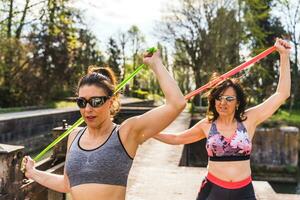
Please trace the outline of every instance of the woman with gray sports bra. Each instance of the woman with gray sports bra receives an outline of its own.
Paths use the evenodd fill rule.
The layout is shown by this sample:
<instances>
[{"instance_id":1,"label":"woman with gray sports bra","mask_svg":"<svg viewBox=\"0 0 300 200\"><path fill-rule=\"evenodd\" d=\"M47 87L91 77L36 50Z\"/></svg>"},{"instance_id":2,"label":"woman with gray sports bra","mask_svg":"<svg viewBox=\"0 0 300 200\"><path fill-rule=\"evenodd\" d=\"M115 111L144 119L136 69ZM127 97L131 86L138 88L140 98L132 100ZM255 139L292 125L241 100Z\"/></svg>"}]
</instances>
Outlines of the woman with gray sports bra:
<instances>
[{"instance_id":1,"label":"woman with gray sports bra","mask_svg":"<svg viewBox=\"0 0 300 200\"><path fill-rule=\"evenodd\" d=\"M207 137L206 149L209 157L208 166L208 174L202 182L198 195L197 200L252 200L256 199L252 184L250 164L251 142L257 126L271 116L290 95L291 80L290 75L289 53L290 45L285 41L281 39L276 39L275 46L280 55L280 76L276 92L261 104L246 110L246 99L242 88L236 80L232 79L227 79L216 86L209 92L208 99L209 106L207 112L207 117L200 121L195 125L189 129L181 133L167 134L161 133L155 136L156 139L169 144L187 144L195 142Z\"/></svg>"},{"instance_id":2,"label":"woman with gray sports bra","mask_svg":"<svg viewBox=\"0 0 300 200\"><path fill-rule=\"evenodd\" d=\"M113 123L112 118L119 109L118 94L113 94L116 86L116 81L111 69L92 66L88 68L88 74L82 77L79 81L77 91L78 95L77 102L81 114L87 126L81 129L75 130L69 135L65 169L63 175L58 175L38 170L34 166L34 161L26 155L25 160L26 171L25 176L53 190L65 193L70 193L73 200L124 200L125 198L127 179L133 160L139 145L167 127L180 113L184 108L186 104L185 100L178 86L163 65L158 52L151 54L145 54L143 62L150 67L156 76L166 99L166 103L140 116L130 118L124 121L120 126Z\"/></svg>"}]
</instances>

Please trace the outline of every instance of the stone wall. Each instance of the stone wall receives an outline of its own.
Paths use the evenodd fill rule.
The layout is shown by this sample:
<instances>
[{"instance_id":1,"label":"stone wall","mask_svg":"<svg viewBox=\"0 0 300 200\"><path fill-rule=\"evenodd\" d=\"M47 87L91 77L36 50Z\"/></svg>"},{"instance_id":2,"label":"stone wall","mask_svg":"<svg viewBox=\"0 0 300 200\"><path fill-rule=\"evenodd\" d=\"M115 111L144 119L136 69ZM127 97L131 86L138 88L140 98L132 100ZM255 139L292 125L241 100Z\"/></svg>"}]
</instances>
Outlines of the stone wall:
<instances>
[{"instance_id":1,"label":"stone wall","mask_svg":"<svg viewBox=\"0 0 300 200\"><path fill-rule=\"evenodd\" d=\"M287 182L296 182L297 173L299 172L299 162L298 158L299 154L298 150L299 148L299 129L295 127L278 127L273 128L257 128L253 141L253 152L251 156L251 165L253 174L255 179L262 180L274 181Z\"/></svg>"},{"instance_id":2,"label":"stone wall","mask_svg":"<svg viewBox=\"0 0 300 200\"><path fill-rule=\"evenodd\" d=\"M53 127L61 126L63 118L70 124L74 123L80 116L78 109L69 109L64 111L60 110L48 112L41 110L40 113L38 111L30 114L19 115L14 118L0 119L0 143L10 144L17 145L24 145L27 153L33 152L37 149L39 149L43 147L50 142L52 138L51 131Z\"/></svg>"},{"instance_id":3,"label":"stone wall","mask_svg":"<svg viewBox=\"0 0 300 200\"><path fill-rule=\"evenodd\" d=\"M28 154L28 153L33 154L49 144L53 140L52 138L51 131L53 127L57 127L62 125L62 120L66 120L69 125L73 124L76 121L81 117L80 113L77 108L72 109L60 110L50 109L52 110L45 110L35 111L31 113L23 114L18 114L17 116L7 117L0 117L0 143L15 145L21 145L25 147L25 153ZM120 112L116 115L114 119L115 123L121 123L125 119L133 116L140 115L153 108L153 102L146 102L146 108L141 102L134 104L128 104L128 106L122 106Z\"/></svg>"}]
</instances>

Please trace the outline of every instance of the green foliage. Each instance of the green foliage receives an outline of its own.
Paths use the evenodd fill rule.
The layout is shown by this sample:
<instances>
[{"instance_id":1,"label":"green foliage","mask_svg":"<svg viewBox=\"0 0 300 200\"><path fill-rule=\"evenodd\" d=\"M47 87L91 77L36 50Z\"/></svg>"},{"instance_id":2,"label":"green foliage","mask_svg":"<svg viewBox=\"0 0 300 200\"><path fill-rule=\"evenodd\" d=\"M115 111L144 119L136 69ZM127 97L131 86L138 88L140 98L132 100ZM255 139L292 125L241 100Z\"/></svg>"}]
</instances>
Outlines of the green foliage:
<instances>
[{"instance_id":1,"label":"green foliage","mask_svg":"<svg viewBox=\"0 0 300 200\"><path fill-rule=\"evenodd\" d=\"M170 9L171 16L164 19L164 27L161 33L163 39L173 44L175 48L174 61L174 74L183 92L186 93L203 85L209 81L212 74L215 71L221 74L242 63L244 58L239 57L243 47L250 47L251 55L256 55L274 44L275 38L285 34L283 27L278 18L271 16L271 9L273 5L273 0L266 0L262 1L252 0L239 0L236 5L222 3L218 1L205 1L201 4L191 0L179 0L180 6L176 8ZM271 95L275 91L278 79L278 55L272 54L253 66L250 71L242 72L236 75L236 77L243 77L241 81L245 87L246 93L252 98L250 103L259 103ZM202 105L197 95L193 102L195 106Z\"/></svg>"},{"instance_id":2,"label":"green foliage","mask_svg":"<svg viewBox=\"0 0 300 200\"><path fill-rule=\"evenodd\" d=\"M243 10L245 14L244 20L246 36L247 42L251 44L251 48L252 56L256 55L274 44L275 38L280 36L285 35L284 29L278 18L271 16L271 9L273 5L273 0L266 0L262 1L252 0L243 0ZM272 94L276 89L278 78L278 56L275 54L271 54L252 67L249 72L246 76L243 84L249 86L249 88L246 88L248 95L254 98L256 102L261 102Z\"/></svg>"},{"instance_id":3,"label":"green foliage","mask_svg":"<svg viewBox=\"0 0 300 200\"><path fill-rule=\"evenodd\" d=\"M199 4L191 0L179 0L181 6L170 10L172 16L164 19L164 28L161 33L163 39L165 39L170 42L175 46L174 63L174 74L179 83L180 88L186 93L201 86L208 81L213 71L217 71L220 73L227 71L229 69L229 65L236 65L239 61L239 47L241 43L241 31L240 24L237 20L237 13L235 9L227 5L212 1L206 1L201 4ZM193 101L195 105L199 105L199 95L196 95Z\"/></svg>"},{"instance_id":4,"label":"green foliage","mask_svg":"<svg viewBox=\"0 0 300 200\"><path fill-rule=\"evenodd\" d=\"M135 70L142 62L141 61L141 57L139 57L139 53L142 49L143 46L145 42L145 38L143 34L140 30L136 25L132 25L128 31L128 37L131 44L132 54L132 64ZM135 90L138 89L139 83L138 75L133 78L133 84L132 88Z\"/></svg>"},{"instance_id":5,"label":"green foliage","mask_svg":"<svg viewBox=\"0 0 300 200\"><path fill-rule=\"evenodd\" d=\"M155 104L160 105L162 105L164 102L164 98L161 96L157 94L148 94L147 99L150 100L154 100Z\"/></svg>"},{"instance_id":6,"label":"green foliage","mask_svg":"<svg viewBox=\"0 0 300 200\"><path fill-rule=\"evenodd\" d=\"M113 38L109 38L108 46L107 51L109 57L107 62L110 67L112 68L115 73L117 77L120 77L121 70L120 67L121 55L121 51L118 46L116 42Z\"/></svg>"},{"instance_id":7,"label":"green foliage","mask_svg":"<svg viewBox=\"0 0 300 200\"><path fill-rule=\"evenodd\" d=\"M55 99L60 99L73 94L75 85L79 78L87 69L90 64L102 65L104 59L102 53L98 50L97 41L90 31L85 29L78 11L69 6L69 1L52 0L38 2L43 5L40 9L41 15L36 19L26 24L26 32L22 32L26 19L27 13L32 14L34 7L29 5L27 0L21 13L15 1L0 2L8 9L2 11L3 16L8 17L0 25L0 32L1 36L0 41L1 50L0 55L0 107L32 105L41 105Z\"/></svg>"},{"instance_id":8,"label":"green foliage","mask_svg":"<svg viewBox=\"0 0 300 200\"><path fill-rule=\"evenodd\" d=\"M144 91L140 89L136 90L131 91L131 96L134 97L144 99L146 99L149 94L147 91Z\"/></svg>"},{"instance_id":9,"label":"green foliage","mask_svg":"<svg viewBox=\"0 0 300 200\"><path fill-rule=\"evenodd\" d=\"M75 107L77 106L75 102L69 101L62 100L58 101L54 101L47 104L47 107L52 108L62 108Z\"/></svg>"},{"instance_id":10,"label":"green foliage","mask_svg":"<svg viewBox=\"0 0 300 200\"><path fill-rule=\"evenodd\" d=\"M31 1L25 0L23 4L18 4L16 0L0 2L1 9L0 38L0 107L10 106L41 105L73 94L78 79L86 72L89 65L97 65L101 66L106 62L102 52L97 45L99 41L85 26L79 11L73 8L70 0L63 1L57 0L38 1L39 7L30 6ZM220 1L208 1L178 0L180 3L178 7L169 9L171 15L164 18L161 34L162 39L170 42L175 48L173 67L169 61L167 48L160 44L157 45L161 52L164 63L169 71L173 73L183 93L186 94L208 82L213 71L224 72L239 64L244 59L240 57L241 46L250 47L251 55L256 55L273 44L275 37L286 34L278 18L272 16L271 11L275 0L256 0ZM122 34L120 41L112 38L108 41L107 55L108 54L107 64L111 66L118 76L120 81L142 63L142 55L145 38L137 26L132 26L127 32ZM253 104L260 103L275 91L278 77L278 55L272 54L244 74L243 84L248 95L253 97L248 101ZM146 91L153 96L162 94L156 79L148 68L144 68L142 72L138 74L130 85L135 91L134 96L146 96L142 91ZM198 94L192 103L196 106L203 104ZM31 21L28 17L37 16ZM130 48L124 49L128 43ZM130 56L124 53L130 51ZM131 62L127 62L129 57Z\"/></svg>"},{"instance_id":11,"label":"green foliage","mask_svg":"<svg viewBox=\"0 0 300 200\"><path fill-rule=\"evenodd\" d=\"M27 110L21 107L13 107L11 108L0 108L0 114L8 113L15 112L19 112Z\"/></svg>"},{"instance_id":12,"label":"green foliage","mask_svg":"<svg viewBox=\"0 0 300 200\"><path fill-rule=\"evenodd\" d=\"M211 73L215 71L222 74L232 69L232 66L237 66L239 63L239 54L241 41L240 36L242 34L241 31L240 23L235 19L236 15L236 11L224 7L220 7L216 12L216 16L208 20L207 21L208 25L207 36L207 41L210 45L206 45L205 51L207 56L203 64L205 71ZM205 81L208 81L209 76L206 76Z\"/></svg>"},{"instance_id":13,"label":"green foliage","mask_svg":"<svg viewBox=\"0 0 300 200\"><path fill-rule=\"evenodd\" d=\"M76 53L74 57L74 70L73 75L76 74L76 76L74 76L74 83L76 83L81 75L86 72L89 65L93 65L102 66L104 63L104 57L97 44L99 42L96 38L91 32L91 31L85 28L82 28L77 31L79 31L79 35L78 39L79 41L79 45L76 51Z\"/></svg>"},{"instance_id":14,"label":"green foliage","mask_svg":"<svg viewBox=\"0 0 300 200\"><path fill-rule=\"evenodd\" d=\"M75 102L60 100L62 101L56 101L50 102L45 105L41 106L28 106L16 107L4 108L0 108L0 114L7 113L16 112L20 112L24 111L40 109L51 108L64 108L75 107L77 106Z\"/></svg>"},{"instance_id":15,"label":"green foliage","mask_svg":"<svg viewBox=\"0 0 300 200\"><path fill-rule=\"evenodd\" d=\"M286 110L280 109L275 115L274 114L270 120L271 122L274 121L280 121L287 125L294 126L296 126L300 128L300 110L293 110L291 113Z\"/></svg>"}]
</instances>

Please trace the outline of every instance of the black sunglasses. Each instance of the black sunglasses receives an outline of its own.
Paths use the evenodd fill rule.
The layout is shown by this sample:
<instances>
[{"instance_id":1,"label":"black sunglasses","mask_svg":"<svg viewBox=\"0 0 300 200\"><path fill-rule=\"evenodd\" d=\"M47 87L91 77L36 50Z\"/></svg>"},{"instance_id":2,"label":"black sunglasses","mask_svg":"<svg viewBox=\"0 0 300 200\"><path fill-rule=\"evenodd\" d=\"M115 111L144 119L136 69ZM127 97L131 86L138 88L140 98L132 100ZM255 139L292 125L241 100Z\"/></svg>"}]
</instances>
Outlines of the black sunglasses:
<instances>
[{"instance_id":1,"label":"black sunglasses","mask_svg":"<svg viewBox=\"0 0 300 200\"><path fill-rule=\"evenodd\" d=\"M224 96L218 96L216 99L216 100L221 101L223 99L227 101L225 102L231 102L235 100L237 98L234 96L228 96L222 95Z\"/></svg>"},{"instance_id":2,"label":"black sunglasses","mask_svg":"<svg viewBox=\"0 0 300 200\"><path fill-rule=\"evenodd\" d=\"M86 100L86 99L82 97L78 97L76 100L77 104L79 108L85 108L87 105L88 102L90 106L94 108L96 108L101 106L111 97L107 96L95 96L97 97L92 97L88 100Z\"/></svg>"}]
</instances>

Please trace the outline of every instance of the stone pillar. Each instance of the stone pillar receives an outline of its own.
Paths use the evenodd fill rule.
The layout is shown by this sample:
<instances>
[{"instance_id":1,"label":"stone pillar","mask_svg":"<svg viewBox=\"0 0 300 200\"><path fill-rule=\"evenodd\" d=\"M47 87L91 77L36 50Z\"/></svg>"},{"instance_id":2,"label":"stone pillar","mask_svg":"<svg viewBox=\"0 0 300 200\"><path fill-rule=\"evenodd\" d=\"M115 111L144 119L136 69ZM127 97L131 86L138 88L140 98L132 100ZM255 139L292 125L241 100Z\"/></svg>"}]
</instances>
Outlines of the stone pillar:
<instances>
[{"instance_id":1,"label":"stone pillar","mask_svg":"<svg viewBox=\"0 0 300 200\"><path fill-rule=\"evenodd\" d=\"M0 200L8 200L13 199L15 200L24 199L23 195L20 191L20 188L22 184L23 175L21 171L20 172L21 163L23 156L23 151L24 147L22 146L16 146L12 145L0 144Z\"/></svg>"},{"instance_id":2,"label":"stone pillar","mask_svg":"<svg viewBox=\"0 0 300 200\"><path fill-rule=\"evenodd\" d=\"M48 200L64 200L66 199L65 194L53 191L54 190L48 190Z\"/></svg>"},{"instance_id":3,"label":"stone pillar","mask_svg":"<svg viewBox=\"0 0 300 200\"><path fill-rule=\"evenodd\" d=\"M299 145L298 141L299 133L299 129L296 127L281 127L277 128L260 128L256 129L255 135L253 141L253 151L251 155L251 161L252 171L255 177L271 181L292 182L296 182L296 175L299 171L298 166L298 153Z\"/></svg>"},{"instance_id":4,"label":"stone pillar","mask_svg":"<svg viewBox=\"0 0 300 200\"><path fill-rule=\"evenodd\" d=\"M67 142L68 136L65 137L65 138L56 145L53 148L53 153L51 156L54 160L52 164L53 165L54 165L63 161L65 161L65 159L67 148ZM66 131L69 127L65 119L62 122L62 126L52 129L53 140L57 138ZM66 197L66 195L62 193L57 192L49 189L48 192L48 200L64 200ZM57 171L59 174L63 174L64 172L63 167L61 170Z\"/></svg>"},{"instance_id":5,"label":"stone pillar","mask_svg":"<svg viewBox=\"0 0 300 200\"><path fill-rule=\"evenodd\" d=\"M277 166L284 165L288 165L292 166L297 167L298 161L298 136L299 130L295 127L282 127L278 128L261 128L257 129L254 137L253 144L253 153L251 157L253 164L265 164Z\"/></svg>"},{"instance_id":6,"label":"stone pillar","mask_svg":"<svg viewBox=\"0 0 300 200\"><path fill-rule=\"evenodd\" d=\"M293 166L297 167L299 161L298 160L298 154L299 144L298 140L299 136L299 129L296 127L280 127L279 131L284 137L283 146L285 147L283 150L283 156L286 158L283 158L282 163Z\"/></svg>"},{"instance_id":7,"label":"stone pillar","mask_svg":"<svg viewBox=\"0 0 300 200\"><path fill-rule=\"evenodd\" d=\"M67 142L68 136L65 137L65 138L56 145L53 148L53 155L52 153L51 157L54 158L56 162L57 161L65 160L66 153L67 149ZM65 120L62 121L62 126L58 127L57 127L53 129L52 130L53 139L55 139L57 138L63 133L70 127Z\"/></svg>"}]
</instances>

